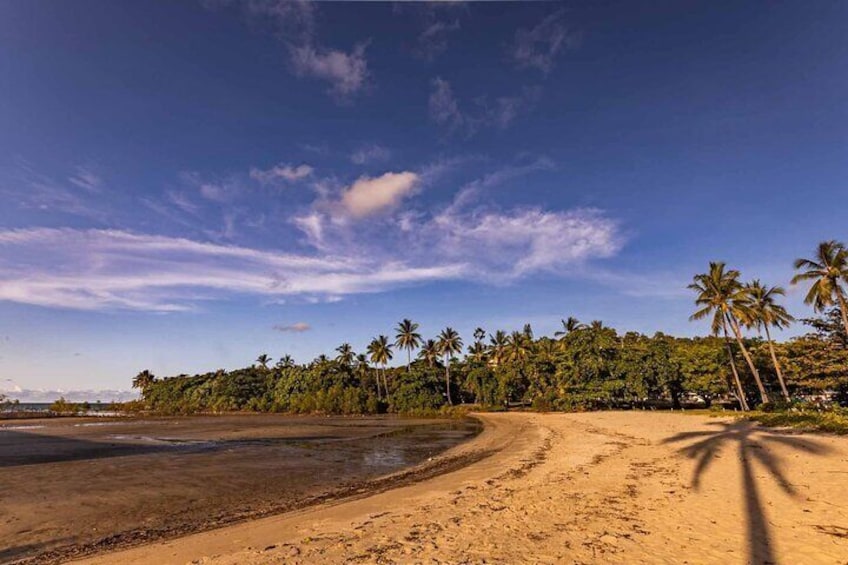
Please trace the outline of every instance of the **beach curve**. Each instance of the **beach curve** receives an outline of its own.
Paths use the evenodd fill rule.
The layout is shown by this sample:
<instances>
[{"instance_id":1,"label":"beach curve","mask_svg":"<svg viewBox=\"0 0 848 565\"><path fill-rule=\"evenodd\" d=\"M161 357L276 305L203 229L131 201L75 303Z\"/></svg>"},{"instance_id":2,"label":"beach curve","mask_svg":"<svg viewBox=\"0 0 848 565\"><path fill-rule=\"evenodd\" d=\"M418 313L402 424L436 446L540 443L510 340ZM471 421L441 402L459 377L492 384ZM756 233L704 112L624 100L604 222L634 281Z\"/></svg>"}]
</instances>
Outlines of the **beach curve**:
<instances>
[{"instance_id":1,"label":"beach curve","mask_svg":"<svg viewBox=\"0 0 848 565\"><path fill-rule=\"evenodd\" d=\"M800 434L765 429L745 421L649 412L607 412L586 414L540 414L518 413L477 415L487 426L476 438L449 450L428 464L466 457L468 465L415 483L193 535L84 559L79 563L197 563L221 565L272 563L438 563L675 562L748 562L760 560L801 563L844 563L848 550L848 496L843 475L848 467L848 438Z\"/></svg>"}]
</instances>

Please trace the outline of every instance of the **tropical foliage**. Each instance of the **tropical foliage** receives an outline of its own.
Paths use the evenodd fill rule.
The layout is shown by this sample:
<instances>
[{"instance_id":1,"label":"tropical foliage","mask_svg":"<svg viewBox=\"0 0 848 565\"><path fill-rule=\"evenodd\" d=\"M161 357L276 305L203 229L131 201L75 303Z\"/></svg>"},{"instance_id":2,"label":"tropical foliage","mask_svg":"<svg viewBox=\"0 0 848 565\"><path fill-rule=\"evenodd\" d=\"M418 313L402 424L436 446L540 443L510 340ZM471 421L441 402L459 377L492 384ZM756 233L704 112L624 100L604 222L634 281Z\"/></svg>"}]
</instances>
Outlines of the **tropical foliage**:
<instances>
[{"instance_id":1,"label":"tropical foliage","mask_svg":"<svg viewBox=\"0 0 848 565\"><path fill-rule=\"evenodd\" d=\"M621 333L598 320L585 324L572 317L562 320L562 327L551 336L536 336L529 324L517 331L475 329L466 348L459 332L449 326L432 338L423 338L416 323L406 318L397 325L393 342L383 334L371 340L363 354L345 342L337 348L334 359L324 355L301 365L285 354L272 367L272 358L260 354L256 365L236 370L158 379L144 370L133 381L150 410L174 413L245 410L303 413L319 412L344 414L433 412L457 402L492 408L520 406L544 410L582 410L606 408L643 408L721 405L745 409L754 405L776 406L775 398L786 402L800 399L848 402L848 343L843 309L846 278L846 248L837 242L827 242L820 245L815 260L798 260L800 272L793 282L813 281L807 299L822 315L803 320L814 332L781 343L772 339L771 329L788 327L795 320L780 303L785 291L756 280L743 284L740 273L720 262L711 263L707 271L695 276L689 288L694 291L696 308L692 320L709 320L712 336L683 338L658 333L651 336L633 332ZM389 367L396 348L407 352L405 366Z\"/></svg>"}]
</instances>

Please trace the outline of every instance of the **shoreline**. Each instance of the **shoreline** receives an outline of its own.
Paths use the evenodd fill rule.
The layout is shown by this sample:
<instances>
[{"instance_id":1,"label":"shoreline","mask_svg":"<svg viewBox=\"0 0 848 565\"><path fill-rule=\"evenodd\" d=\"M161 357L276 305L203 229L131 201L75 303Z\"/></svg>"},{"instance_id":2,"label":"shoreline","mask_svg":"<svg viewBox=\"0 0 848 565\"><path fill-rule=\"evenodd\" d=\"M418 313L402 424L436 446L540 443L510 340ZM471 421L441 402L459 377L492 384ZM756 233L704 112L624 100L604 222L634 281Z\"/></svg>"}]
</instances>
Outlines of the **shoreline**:
<instances>
[{"instance_id":1,"label":"shoreline","mask_svg":"<svg viewBox=\"0 0 848 565\"><path fill-rule=\"evenodd\" d=\"M848 551L848 487L843 483L848 461L848 438L814 435L763 428L751 422L674 414L619 412L600 412L585 414L480 414L487 427L475 438L444 453L448 457L481 450L490 454L457 469L409 484L202 533L84 559L77 563L197 563L220 565L280 563L405 562L609 562L620 563L700 561L738 563L771 561L788 562L843 563Z\"/></svg>"},{"instance_id":2,"label":"shoreline","mask_svg":"<svg viewBox=\"0 0 848 565\"><path fill-rule=\"evenodd\" d=\"M5 504L0 549L0 562L32 564L58 563L230 526L338 500L361 497L425 479L458 468L478 455L470 452L447 458L438 455L479 435L483 427L479 419L465 420L406 418L326 418L229 415L216 417L138 419L107 422L79 419L74 422L41 421L38 425L0 426L2 447L9 455L0 466Z\"/></svg>"}]
</instances>

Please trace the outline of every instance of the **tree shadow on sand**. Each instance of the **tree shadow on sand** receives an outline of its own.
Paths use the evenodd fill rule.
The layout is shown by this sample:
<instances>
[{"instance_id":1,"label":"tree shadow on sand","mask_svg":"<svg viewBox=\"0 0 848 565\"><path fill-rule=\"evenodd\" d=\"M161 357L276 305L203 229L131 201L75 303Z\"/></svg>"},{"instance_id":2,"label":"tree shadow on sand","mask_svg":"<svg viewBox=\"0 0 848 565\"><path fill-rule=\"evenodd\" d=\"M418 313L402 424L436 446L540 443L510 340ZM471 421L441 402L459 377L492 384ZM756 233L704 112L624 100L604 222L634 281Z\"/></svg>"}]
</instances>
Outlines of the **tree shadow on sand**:
<instances>
[{"instance_id":1,"label":"tree shadow on sand","mask_svg":"<svg viewBox=\"0 0 848 565\"><path fill-rule=\"evenodd\" d=\"M775 480L784 492L793 497L797 496L796 490L782 469L782 461L770 450L765 448L769 445L783 446L817 455L823 455L830 451L829 447L821 443L794 435L760 427L752 421L741 420L732 422L710 422L717 430L679 433L664 440L665 444L693 440L698 440L678 451L696 462L692 483L694 490L699 489L702 477L723 446L736 446L741 465L743 494L745 501L749 556L749 562L756 564L776 563L768 524L758 490L752 462L757 461Z\"/></svg>"}]
</instances>

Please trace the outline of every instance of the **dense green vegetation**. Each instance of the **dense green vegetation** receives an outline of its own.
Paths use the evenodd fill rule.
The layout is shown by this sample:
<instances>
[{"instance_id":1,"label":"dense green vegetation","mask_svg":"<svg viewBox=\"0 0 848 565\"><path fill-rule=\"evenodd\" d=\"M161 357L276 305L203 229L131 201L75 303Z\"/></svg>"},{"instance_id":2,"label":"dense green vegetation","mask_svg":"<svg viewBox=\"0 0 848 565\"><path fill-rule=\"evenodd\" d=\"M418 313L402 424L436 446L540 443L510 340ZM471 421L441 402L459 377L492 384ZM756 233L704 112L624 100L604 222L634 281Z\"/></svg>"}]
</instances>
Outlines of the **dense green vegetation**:
<instances>
[{"instance_id":1,"label":"dense green vegetation","mask_svg":"<svg viewBox=\"0 0 848 565\"><path fill-rule=\"evenodd\" d=\"M348 414L392 412L408 414L436 412L456 402L494 408L519 405L541 410L586 410L608 408L678 408L687 405L738 407L747 410L749 406L790 406L803 400L806 407L848 402L848 321L843 286L848 279L848 251L835 241L820 244L815 259L795 262L800 272L792 282L813 281L806 299L822 316L804 320L813 332L782 343L773 342L771 328L788 326L795 320L778 302L784 289L767 286L756 280L744 285L737 270L727 269L723 263L711 263L707 273L696 275L690 288L695 292L697 309L691 318L711 320L712 336L693 338L621 333L597 320L585 325L570 317L553 336L535 336L530 324L515 332L476 330L467 346L457 331L447 327L431 340L422 337L417 323L405 319L396 326L394 342L386 335L377 336L360 355L348 344L339 345L333 358L323 355L306 364L298 364L287 354L274 364L270 355L260 354L255 365L238 370L158 379L146 370L133 379L148 409L169 413L235 410ZM406 352L404 366L388 367L395 354Z\"/></svg>"}]
</instances>

